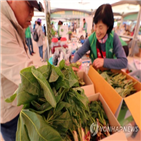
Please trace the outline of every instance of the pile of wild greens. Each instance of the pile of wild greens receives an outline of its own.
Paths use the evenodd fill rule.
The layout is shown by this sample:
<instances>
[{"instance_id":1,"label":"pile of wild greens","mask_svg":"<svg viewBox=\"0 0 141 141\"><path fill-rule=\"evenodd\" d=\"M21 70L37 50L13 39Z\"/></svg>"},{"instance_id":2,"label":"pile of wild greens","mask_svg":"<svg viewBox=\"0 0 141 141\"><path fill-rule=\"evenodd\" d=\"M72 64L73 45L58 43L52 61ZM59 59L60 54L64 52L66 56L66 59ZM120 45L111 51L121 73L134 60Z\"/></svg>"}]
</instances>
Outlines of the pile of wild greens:
<instances>
[{"instance_id":1,"label":"pile of wild greens","mask_svg":"<svg viewBox=\"0 0 141 141\"><path fill-rule=\"evenodd\" d=\"M111 136L109 135L113 133L108 129L110 129L109 126L109 121L103 107L101 102L98 100L96 101L92 101L89 103L90 113L90 114L93 119L93 123L90 127L90 132L92 133L91 136L91 141L98 141L108 136Z\"/></svg>"},{"instance_id":2,"label":"pile of wild greens","mask_svg":"<svg viewBox=\"0 0 141 141\"><path fill-rule=\"evenodd\" d=\"M21 77L21 83L18 88L14 95L7 99L6 102L12 102L16 96L17 98L17 106L23 105L23 108L20 114L16 138L17 141L21 140L22 141L28 141L32 140L36 141L47 140L54 141L69 140L73 140L73 135L74 135L73 131L77 131L79 136L78 136L81 141L81 127L87 127L87 121L89 116L88 98L84 95L84 90L80 88L77 77L71 67L65 65L65 61L61 61L58 68L54 66L49 63L36 69L34 66L23 69L20 73Z\"/></svg>"},{"instance_id":3,"label":"pile of wild greens","mask_svg":"<svg viewBox=\"0 0 141 141\"><path fill-rule=\"evenodd\" d=\"M15 93L10 98L6 99L6 102L11 102L17 97L17 106L23 105L23 108L20 114L18 122L18 127L16 135L16 141L45 141L43 140L50 141L69 141L77 140L81 141L90 140L90 135L89 130L92 123L97 121L91 116L93 116L89 107L88 103L89 103L88 99L84 93L84 90L79 87L78 77L75 74L71 67L72 66L66 66L64 60L62 60L57 68L49 63L49 61L46 65L36 68L33 66L24 69L20 71L21 79L21 83Z\"/></svg>"},{"instance_id":4,"label":"pile of wild greens","mask_svg":"<svg viewBox=\"0 0 141 141\"><path fill-rule=\"evenodd\" d=\"M132 79L128 79L125 77L127 76L121 73L114 73L110 71L102 71L104 72L99 71L100 75L110 84L121 97L123 97L123 98L135 93L137 91L134 87L134 86L136 83L135 81L134 83Z\"/></svg>"}]
</instances>

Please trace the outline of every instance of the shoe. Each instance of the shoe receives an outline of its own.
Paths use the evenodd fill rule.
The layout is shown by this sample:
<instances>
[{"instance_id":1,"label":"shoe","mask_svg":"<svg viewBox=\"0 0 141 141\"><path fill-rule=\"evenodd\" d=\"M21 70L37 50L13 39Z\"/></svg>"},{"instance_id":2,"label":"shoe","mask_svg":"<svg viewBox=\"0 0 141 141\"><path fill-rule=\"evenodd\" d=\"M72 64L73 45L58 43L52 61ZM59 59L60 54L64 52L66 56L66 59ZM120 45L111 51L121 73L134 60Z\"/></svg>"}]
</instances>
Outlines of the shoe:
<instances>
[{"instance_id":1,"label":"shoe","mask_svg":"<svg viewBox=\"0 0 141 141\"><path fill-rule=\"evenodd\" d=\"M42 58L39 60L43 62L44 61Z\"/></svg>"}]
</instances>

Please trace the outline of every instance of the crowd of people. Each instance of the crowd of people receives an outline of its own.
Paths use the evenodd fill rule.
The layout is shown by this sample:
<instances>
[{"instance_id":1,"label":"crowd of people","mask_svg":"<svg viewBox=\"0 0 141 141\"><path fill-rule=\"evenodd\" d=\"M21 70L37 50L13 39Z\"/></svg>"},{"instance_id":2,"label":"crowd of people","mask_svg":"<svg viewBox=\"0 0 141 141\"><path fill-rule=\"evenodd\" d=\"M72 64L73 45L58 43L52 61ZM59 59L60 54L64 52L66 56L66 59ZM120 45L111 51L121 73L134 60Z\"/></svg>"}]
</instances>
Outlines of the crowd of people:
<instances>
[{"instance_id":1,"label":"crowd of people","mask_svg":"<svg viewBox=\"0 0 141 141\"><path fill-rule=\"evenodd\" d=\"M119 35L123 35L121 34L126 35L133 36L135 31L136 25L132 25L132 24L129 25L125 23L122 24L120 23L118 24L117 25L114 29L113 28L114 32L115 32Z\"/></svg>"},{"instance_id":2,"label":"crowd of people","mask_svg":"<svg viewBox=\"0 0 141 141\"><path fill-rule=\"evenodd\" d=\"M44 36L46 36L46 27L44 23L42 27L42 21L39 17L35 22L33 26L33 29L31 25L28 26L25 31L26 44L27 44L29 52L29 53L32 57L35 53L33 47L32 39L35 39L32 37L36 29L39 38L37 42L36 40L37 45L39 49L39 53L40 59L42 62L44 61L43 56L43 46Z\"/></svg>"}]
</instances>

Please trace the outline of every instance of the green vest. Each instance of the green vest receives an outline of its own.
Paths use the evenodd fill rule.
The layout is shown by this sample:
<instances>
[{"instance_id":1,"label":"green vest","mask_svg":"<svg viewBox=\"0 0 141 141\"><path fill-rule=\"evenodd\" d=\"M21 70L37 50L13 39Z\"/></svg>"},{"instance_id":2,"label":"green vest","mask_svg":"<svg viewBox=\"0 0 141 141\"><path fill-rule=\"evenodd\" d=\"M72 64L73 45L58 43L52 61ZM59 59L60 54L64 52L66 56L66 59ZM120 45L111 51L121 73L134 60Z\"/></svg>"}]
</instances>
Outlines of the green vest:
<instances>
[{"instance_id":1,"label":"green vest","mask_svg":"<svg viewBox=\"0 0 141 141\"><path fill-rule=\"evenodd\" d=\"M85 27L85 32L87 33L86 25L86 21L83 26L84 29Z\"/></svg>"},{"instance_id":2,"label":"green vest","mask_svg":"<svg viewBox=\"0 0 141 141\"><path fill-rule=\"evenodd\" d=\"M61 26L62 25L58 25L58 37L61 37L59 30Z\"/></svg>"},{"instance_id":3,"label":"green vest","mask_svg":"<svg viewBox=\"0 0 141 141\"><path fill-rule=\"evenodd\" d=\"M25 31L25 37L27 38L31 38L31 34L30 27L27 27Z\"/></svg>"},{"instance_id":4,"label":"green vest","mask_svg":"<svg viewBox=\"0 0 141 141\"><path fill-rule=\"evenodd\" d=\"M89 39L90 45L90 56L92 63L97 57L97 52L96 45L97 39L95 33L96 32L92 33L88 39ZM106 58L114 58L115 57L113 53L113 44L114 32L112 31L108 36L108 38L106 42Z\"/></svg>"}]
</instances>

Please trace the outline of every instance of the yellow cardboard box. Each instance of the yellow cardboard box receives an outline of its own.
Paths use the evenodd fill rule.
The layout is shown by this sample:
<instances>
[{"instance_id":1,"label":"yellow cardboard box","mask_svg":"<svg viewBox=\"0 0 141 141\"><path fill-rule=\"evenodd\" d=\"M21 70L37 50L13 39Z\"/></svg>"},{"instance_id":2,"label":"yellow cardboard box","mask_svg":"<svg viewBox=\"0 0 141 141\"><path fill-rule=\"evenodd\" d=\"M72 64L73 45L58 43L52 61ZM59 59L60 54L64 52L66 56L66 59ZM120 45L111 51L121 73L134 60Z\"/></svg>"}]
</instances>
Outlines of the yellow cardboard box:
<instances>
[{"instance_id":1,"label":"yellow cardboard box","mask_svg":"<svg viewBox=\"0 0 141 141\"><path fill-rule=\"evenodd\" d=\"M119 72L120 72L127 76L127 78L129 78L133 80L135 83L135 81L137 82L134 87L138 90L137 91L136 93L132 95L127 97L128 98L122 98L114 89L97 71L96 71L91 65L88 74L88 75L94 84L96 93L100 92L108 105L114 114L116 114L117 110L119 110L119 107L123 101L124 100L134 119L139 128L141 129L141 83L132 77L125 73L121 71L118 71ZM111 71L118 72L116 71L118 70L113 70Z\"/></svg>"},{"instance_id":2,"label":"yellow cardboard box","mask_svg":"<svg viewBox=\"0 0 141 141\"><path fill-rule=\"evenodd\" d=\"M85 83L85 86L81 86L82 89L84 89L84 92L86 96L89 96L95 93L94 84L93 83L87 74L83 71L80 71L76 74L80 77L78 78L82 78Z\"/></svg>"},{"instance_id":3,"label":"yellow cardboard box","mask_svg":"<svg viewBox=\"0 0 141 141\"><path fill-rule=\"evenodd\" d=\"M112 132L115 132L111 135L101 140L102 141L116 141L114 140L121 141L127 141L127 139L124 132L122 131L124 130L119 131L117 131L121 129L121 128L119 123L115 117L111 110L108 106L104 99L100 93L97 93L90 96L88 96L89 101L93 101L100 100L103 106L105 112L109 120L110 125L110 129L111 127L114 131Z\"/></svg>"}]
</instances>

